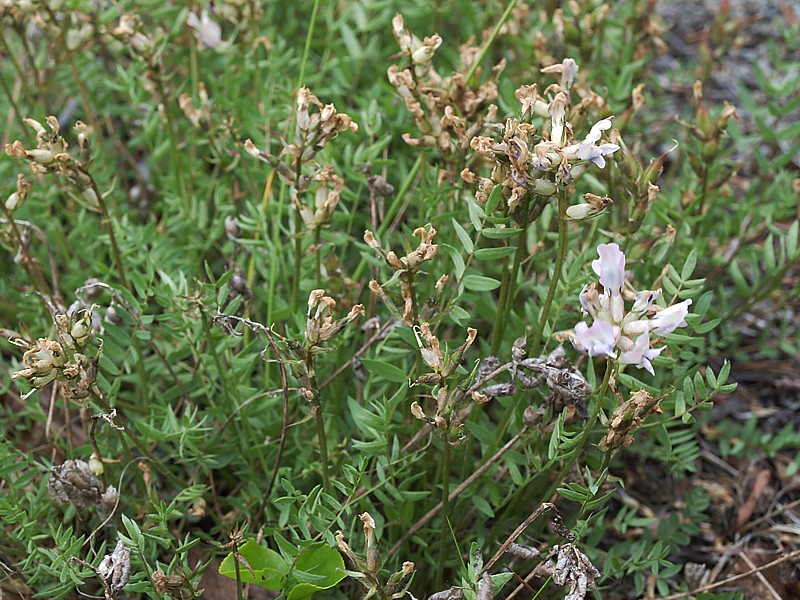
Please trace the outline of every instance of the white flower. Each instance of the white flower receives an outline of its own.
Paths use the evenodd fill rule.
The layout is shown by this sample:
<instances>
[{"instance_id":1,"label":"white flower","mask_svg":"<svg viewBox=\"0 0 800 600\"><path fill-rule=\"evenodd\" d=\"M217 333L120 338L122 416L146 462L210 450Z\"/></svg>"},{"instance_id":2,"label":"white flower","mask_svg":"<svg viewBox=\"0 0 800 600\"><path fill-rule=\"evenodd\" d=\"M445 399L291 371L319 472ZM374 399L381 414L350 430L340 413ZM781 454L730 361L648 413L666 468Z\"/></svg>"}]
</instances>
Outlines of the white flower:
<instances>
[{"instance_id":1,"label":"white flower","mask_svg":"<svg viewBox=\"0 0 800 600\"><path fill-rule=\"evenodd\" d=\"M622 353L618 360L620 364L631 364L644 369L654 375L654 371L651 362L655 358L664 350L664 347L653 349L649 348L649 333L645 332L637 338L633 348L629 351Z\"/></svg>"},{"instance_id":2,"label":"white flower","mask_svg":"<svg viewBox=\"0 0 800 600\"><path fill-rule=\"evenodd\" d=\"M197 41L206 48L214 48L221 47L226 45L221 36L221 26L211 18L206 10L202 10L199 18L196 13L190 12L187 18L187 25L193 29Z\"/></svg>"},{"instance_id":3,"label":"white flower","mask_svg":"<svg viewBox=\"0 0 800 600\"><path fill-rule=\"evenodd\" d=\"M617 357L614 349L620 332L619 328L605 321L596 320L590 328L583 322L578 323L575 327L575 332L582 349L587 352L590 356L602 356Z\"/></svg>"},{"instance_id":4,"label":"white flower","mask_svg":"<svg viewBox=\"0 0 800 600\"><path fill-rule=\"evenodd\" d=\"M625 274L626 258L616 243L600 244L597 248L599 258L591 263L602 287L602 293L598 292L598 286L594 283L585 286L579 296L581 307L593 320L591 327L582 321L575 326L573 343L578 350L593 356L605 356L616 359L619 365L633 365L654 374L652 362L665 348L650 348L650 334L665 335L686 324L685 320L691 300L686 300L668 308L661 309L653 304L661 295L661 289L655 291L645 290L638 293L630 311L626 313L622 292L625 285Z\"/></svg>"},{"instance_id":5,"label":"white flower","mask_svg":"<svg viewBox=\"0 0 800 600\"><path fill-rule=\"evenodd\" d=\"M626 259L619 247L615 242L610 244L600 244L597 248L599 259L593 261L592 264L593 271L600 277L600 282L606 290L612 294L620 294L624 284L625 267Z\"/></svg>"},{"instance_id":6,"label":"white flower","mask_svg":"<svg viewBox=\"0 0 800 600\"><path fill-rule=\"evenodd\" d=\"M691 298L669 307L659 312L652 318L651 322L653 326L652 331L659 335L665 335L674 331L676 328L686 326L685 317L688 313L688 307L692 302Z\"/></svg>"},{"instance_id":7,"label":"white flower","mask_svg":"<svg viewBox=\"0 0 800 600\"><path fill-rule=\"evenodd\" d=\"M597 122L591 129L590 132L580 144L573 144L563 148L564 154L569 158L577 159L592 162L599 166L600 168L604 168L606 163L604 156L611 154L620 148L617 144L605 143L598 146L595 144L599 141L603 131L610 129L612 125L610 117Z\"/></svg>"},{"instance_id":8,"label":"white flower","mask_svg":"<svg viewBox=\"0 0 800 600\"><path fill-rule=\"evenodd\" d=\"M550 141L560 147L564 142L566 119L566 110L568 103L567 95L563 92L559 92L550 104L548 108L551 118L551 124Z\"/></svg>"}]
</instances>

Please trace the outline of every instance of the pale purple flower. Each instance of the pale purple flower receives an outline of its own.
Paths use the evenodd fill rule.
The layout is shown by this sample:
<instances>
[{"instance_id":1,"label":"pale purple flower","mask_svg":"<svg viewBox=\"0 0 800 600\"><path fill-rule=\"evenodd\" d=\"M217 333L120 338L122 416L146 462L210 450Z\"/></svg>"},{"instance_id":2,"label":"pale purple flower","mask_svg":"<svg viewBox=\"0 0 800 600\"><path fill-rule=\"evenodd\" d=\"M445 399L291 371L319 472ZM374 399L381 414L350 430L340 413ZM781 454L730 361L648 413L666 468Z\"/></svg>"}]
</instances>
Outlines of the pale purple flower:
<instances>
[{"instance_id":1,"label":"pale purple flower","mask_svg":"<svg viewBox=\"0 0 800 600\"><path fill-rule=\"evenodd\" d=\"M187 17L187 25L193 29L196 39L203 47L212 49L226 45L221 36L222 31L220 25L211 18L206 10L202 10L199 17L195 12L190 12Z\"/></svg>"},{"instance_id":2,"label":"pale purple flower","mask_svg":"<svg viewBox=\"0 0 800 600\"><path fill-rule=\"evenodd\" d=\"M575 331L578 341L584 350L591 356L603 356L616 357L615 348L620 329L607 322L598 320L590 327L583 322L578 323L575 327Z\"/></svg>"},{"instance_id":3,"label":"pale purple flower","mask_svg":"<svg viewBox=\"0 0 800 600\"><path fill-rule=\"evenodd\" d=\"M579 296L581 307L594 319L591 327L582 321L575 326L573 343L578 350L593 356L603 356L614 358L619 365L633 365L654 374L652 362L666 347L650 348L650 334L662 336L686 325L685 318L693 300L689 299L662 310L654 302L663 295L660 289L655 291L645 290L637 293L631 310L626 312L622 293L625 283L626 258L616 243L610 243L597 246L598 258L591 263L602 287L602 294L598 290L598 286L594 283L585 286Z\"/></svg>"},{"instance_id":4,"label":"pale purple flower","mask_svg":"<svg viewBox=\"0 0 800 600\"><path fill-rule=\"evenodd\" d=\"M649 346L649 333L645 332L636 339L634 346L631 350L622 353L617 361L621 364L630 364L645 369L652 374L655 375L651 362L654 359L664 350L664 347L651 349Z\"/></svg>"},{"instance_id":5,"label":"pale purple flower","mask_svg":"<svg viewBox=\"0 0 800 600\"><path fill-rule=\"evenodd\" d=\"M624 283L626 257L615 242L608 244L600 244L597 248L599 259L593 261L592 265L593 271L600 277L600 282L606 290L612 294L621 294Z\"/></svg>"},{"instance_id":6,"label":"pale purple flower","mask_svg":"<svg viewBox=\"0 0 800 600\"><path fill-rule=\"evenodd\" d=\"M604 157L614 152L620 148L617 144L605 143L598 146L595 144L600 140L603 131L611 128L612 125L610 117L599 121L591 128L590 132L582 142L578 144L573 144L565 147L563 151L567 157L592 162L601 168L605 167L606 162Z\"/></svg>"},{"instance_id":7,"label":"pale purple flower","mask_svg":"<svg viewBox=\"0 0 800 600\"><path fill-rule=\"evenodd\" d=\"M684 301L664 309L656 314L651 320L652 327L652 331L658 335L665 335L673 332L676 328L686 326L685 318L688 313L688 308L692 303L691 298Z\"/></svg>"}]
</instances>

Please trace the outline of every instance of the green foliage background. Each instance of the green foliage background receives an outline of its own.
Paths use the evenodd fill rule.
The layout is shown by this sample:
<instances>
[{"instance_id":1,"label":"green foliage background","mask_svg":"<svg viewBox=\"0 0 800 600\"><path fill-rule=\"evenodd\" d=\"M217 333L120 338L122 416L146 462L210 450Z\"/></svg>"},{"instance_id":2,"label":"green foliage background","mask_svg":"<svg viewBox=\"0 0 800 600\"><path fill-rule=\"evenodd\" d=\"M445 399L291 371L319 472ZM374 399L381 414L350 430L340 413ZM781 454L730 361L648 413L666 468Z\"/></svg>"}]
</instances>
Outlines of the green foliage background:
<instances>
[{"instance_id":1,"label":"green foliage background","mask_svg":"<svg viewBox=\"0 0 800 600\"><path fill-rule=\"evenodd\" d=\"M663 87L653 68L657 47L641 28L650 11L647 1L546 3L508 13L499 2L244 2L241 11L260 10L259 18L220 19L225 46L203 49L185 22L196 2L93 3L71 0L34 5L49 25L37 30L29 17L2 7L0 114L7 116L1 138L31 146L35 134L21 120L58 115L64 135L76 152L75 118L92 125L91 171L109 211L98 215L63 177L32 176L33 189L13 219L30 223L29 249L52 290L68 307L90 277L112 286L90 300L103 312L113 302L119 321L105 323L97 383L108 404L80 404L42 391L24 400L9 375L21 367L20 348L0 342L3 442L0 446L3 588L55 599L102 591L91 569L71 561L74 556L96 566L120 535L134 551L128 597L194 597L209 560L231 554L231 531L254 535L282 566L319 550L320 563L337 561L335 534L339 529L359 557L366 556L358 514L372 514L385 561L383 581L409 560L419 569L410 589L419 598L452 584L476 591L481 569L467 564L472 543L487 560L532 511L554 498L568 528L602 574L596 594L642 595L651 574L660 595L687 590L679 555L712 517L708 493L691 485L681 511L649 518L625 490L624 465L638 461L666 477L685 479L698 468L700 429L717 392L732 393L730 360L742 357L741 317L760 305L797 306L797 285L785 287L799 260L796 179L797 127L786 120L798 104L797 66L784 62L782 50L796 42L796 30L776 42L771 73L759 76L759 87L773 100L765 107L742 89L749 128L730 120L713 146L700 134L705 116L690 101L691 69ZM329 465L322 467L313 411L290 368L285 396L276 353L257 330L234 336L213 321L219 313L246 316L288 340L303 340L308 292L321 286L337 300L337 319L359 302L385 326L392 314L365 286L371 277L387 282L392 271L362 240L365 229L374 230L384 249L417 247L411 232L428 223L437 228L439 252L415 282L418 299L431 297L442 274L451 281L430 320L443 347L456 348L472 326L479 332L457 375L465 382L478 361L492 354L509 361L513 341L542 327L541 357L560 345L555 335L581 320L578 292L594 278L590 266L599 243L619 242L639 288L664 288L666 298L694 299L688 328L667 336L668 351L655 361L656 377L630 369L616 377L620 391L648 390L661 400L662 415L652 417L610 466L598 444L617 399L594 395L585 410L602 414L594 432L550 406L542 424L527 429L523 409L547 405L548 389L525 391L475 407L464 422L465 442L449 448L409 413L412 400L431 407L431 387L408 385L426 371L411 327L397 326L376 342L360 320L349 325L315 358ZM414 121L385 75L398 60L390 22L399 10L418 37L437 32L445 39L433 63L444 74L459 66L458 46L471 38L487 41L478 81L503 57L508 63L498 82L499 123L520 111L513 92L522 84L553 82L540 72L542 57L575 58L586 83L603 95L630 149L645 167L678 140L659 184L661 193L638 231L627 220L634 193L615 160L575 182L572 203L584 192L610 195L616 203L594 220L570 223L563 270L550 312L543 310L557 259L559 215L554 198L533 225L509 238L492 232L517 226L508 216L483 209L447 158L433 149L409 147L400 134L416 134ZM276 154L292 129L295 92L303 85L358 123L359 131L340 133L318 156L346 181L339 206L317 240L296 224L289 186L243 150L246 138ZM96 442L106 459L104 482L120 489L119 508L104 528L97 514L57 505L47 494L49 469L67 459L90 459L89 415L116 407L124 434L100 426ZM4 332L34 339L53 334L52 318L23 264L7 214L0 226L0 322ZM795 453L800 441L792 429L754 439L748 424L719 423L720 445L731 455ZM149 59L111 36L122 12L134 12L155 44ZM488 460L493 464L441 512L395 549L394 544L442 499L443 477L452 491ZM776 357L799 352L791 324L778 322L779 340L759 339L761 351ZM199 106L201 82L208 93L210 120L196 128L177 104L182 93ZM356 578L334 575L319 597L354 597L361 592ZM0 157L0 193L8 198L25 161ZM541 518L527 531L526 543L537 546L565 543ZM371 197L367 166L395 188L383 202ZM579 367L596 390L602 387L602 362L582 359ZM155 572L182 577L182 592L155 591ZM77 48L68 48L67 33L87 22L92 28ZM297 568L282 589L289 598L308 572ZM564 589L537 578L542 597L564 597ZM631 95L643 82L645 106L633 111ZM518 560L512 566L523 578L537 563ZM724 108L705 101L709 121ZM331 487L322 488L323 468L331 469ZM492 457L518 434L513 446L495 461ZM518 252L525 252L518 272L510 272ZM122 265L114 255L109 231L113 231Z\"/></svg>"}]
</instances>

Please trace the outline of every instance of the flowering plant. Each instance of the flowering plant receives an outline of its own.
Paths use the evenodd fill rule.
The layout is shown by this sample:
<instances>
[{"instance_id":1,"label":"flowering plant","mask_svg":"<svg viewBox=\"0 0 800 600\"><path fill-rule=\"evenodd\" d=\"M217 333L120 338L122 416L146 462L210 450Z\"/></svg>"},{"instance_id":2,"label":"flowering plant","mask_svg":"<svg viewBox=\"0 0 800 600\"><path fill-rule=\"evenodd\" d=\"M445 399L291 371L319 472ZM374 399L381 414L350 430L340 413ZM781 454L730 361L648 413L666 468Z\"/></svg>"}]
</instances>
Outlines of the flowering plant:
<instances>
[{"instance_id":1,"label":"flowering plant","mask_svg":"<svg viewBox=\"0 0 800 600\"><path fill-rule=\"evenodd\" d=\"M592 268L599 277L599 290L596 282L584 287L580 294L580 302L583 309L594 321L591 327L582 321L575 326L573 343L578 350L593 356L606 356L615 359L619 365L631 364L653 373L652 360L659 356L665 347L655 348L651 346L650 333L662 336L686 325L685 318L692 300L688 299L666 308L657 305L656 301L662 294L661 290L645 290L638 292L625 289L625 271L626 257L616 243L598 245L599 259L592 261ZM634 297L633 307L625 312L625 295Z\"/></svg>"}]
</instances>

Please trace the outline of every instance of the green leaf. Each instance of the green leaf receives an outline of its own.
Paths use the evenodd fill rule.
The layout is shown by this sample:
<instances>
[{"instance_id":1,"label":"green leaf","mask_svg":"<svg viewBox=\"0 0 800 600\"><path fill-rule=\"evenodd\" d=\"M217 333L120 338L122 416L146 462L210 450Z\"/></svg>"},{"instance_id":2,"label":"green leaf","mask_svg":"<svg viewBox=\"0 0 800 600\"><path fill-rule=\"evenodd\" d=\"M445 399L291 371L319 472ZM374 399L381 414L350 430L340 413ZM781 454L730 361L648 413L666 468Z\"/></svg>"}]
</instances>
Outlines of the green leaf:
<instances>
[{"instance_id":1,"label":"green leaf","mask_svg":"<svg viewBox=\"0 0 800 600\"><path fill-rule=\"evenodd\" d=\"M582 503L587 500L588 497L586 493L576 491L570 489L566 487L561 487L556 490L561 496L569 500L576 502Z\"/></svg>"},{"instance_id":2,"label":"green leaf","mask_svg":"<svg viewBox=\"0 0 800 600\"><path fill-rule=\"evenodd\" d=\"M695 332L699 334L705 334L711 331L717 327L721 321L720 317L701 324L695 327Z\"/></svg>"},{"instance_id":3,"label":"green leaf","mask_svg":"<svg viewBox=\"0 0 800 600\"><path fill-rule=\"evenodd\" d=\"M492 584L495 592L499 592L501 589L509 581L514 577L514 573L508 572L506 573L500 573L495 575L491 575Z\"/></svg>"},{"instance_id":4,"label":"green leaf","mask_svg":"<svg viewBox=\"0 0 800 600\"><path fill-rule=\"evenodd\" d=\"M500 287L501 283L495 279L477 275L468 275L464 277L464 287L473 291L489 291Z\"/></svg>"},{"instance_id":5,"label":"green leaf","mask_svg":"<svg viewBox=\"0 0 800 600\"><path fill-rule=\"evenodd\" d=\"M439 244L450 256L453 262L454 266L456 279L461 278L466 268L465 262L461 254L460 250L448 244Z\"/></svg>"},{"instance_id":6,"label":"green leaf","mask_svg":"<svg viewBox=\"0 0 800 600\"><path fill-rule=\"evenodd\" d=\"M496 260L512 256L516 251L515 247L511 246L511 247L482 248L475 251L475 257L481 260Z\"/></svg>"},{"instance_id":7,"label":"green leaf","mask_svg":"<svg viewBox=\"0 0 800 600\"><path fill-rule=\"evenodd\" d=\"M494 213L502 198L502 186L498 186L500 185L494 187L487 200L485 207L485 213L490 215Z\"/></svg>"},{"instance_id":8,"label":"green leaf","mask_svg":"<svg viewBox=\"0 0 800 600\"><path fill-rule=\"evenodd\" d=\"M482 227L482 222L485 216L484 210L483 210L472 197L467 201L470 220L473 226L476 231L481 231Z\"/></svg>"},{"instance_id":9,"label":"green leaf","mask_svg":"<svg viewBox=\"0 0 800 600\"><path fill-rule=\"evenodd\" d=\"M713 389L717 389L717 379L711 367L707 367L705 373L706 380L709 386Z\"/></svg>"},{"instance_id":10,"label":"green leaf","mask_svg":"<svg viewBox=\"0 0 800 600\"><path fill-rule=\"evenodd\" d=\"M721 368L717 377L717 384L720 385L724 384L727 380L729 376L731 368L731 363L726 360Z\"/></svg>"},{"instance_id":11,"label":"green leaf","mask_svg":"<svg viewBox=\"0 0 800 600\"><path fill-rule=\"evenodd\" d=\"M489 518L494 518L495 514L489 503L483 497L475 495L471 499L473 504L478 511L483 514Z\"/></svg>"},{"instance_id":12,"label":"green leaf","mask_svg":"<svg viewBox=\"0 0 800 600\"><path fill-rule=\"evenodd\" d=\"M678 292L677 287L672 283L668 277L662 277L662 285L666 293L671 296L676 296Z\"/></svg>"},{"instance_id":13,"label":"green leaf","mask_svg":"<svg viewBox=\"0 0 800 600\"><path fill-rule=\"evenodd\" d=\"M405 383L409 377L406 371L395 365L380 360L363 358L361 363L372 373L388 381L396 383Z\"/></svg>"},{"instance_id":14,"label":"green leaf","mask_svg":"<svg viewBox=\"0 0 800 600\"><path fill-rule=\"evenodd\" d=\"M787 254L789 258L793 257L797 253L798 245L798 229L800 226L800 221L795 220L790 227L786 235L786 246Z\"/></svg>"},{"instance_id":15,"label":"green leaf","mask_svg":"<svg viewBox=\"0 0 800 600\"><path fill-rule=\"evenodd\" d=\"M451 219L457 235L462 244L465 251L470 254L474 251L474 246L471 238L462 225L458 223L455 219Z\"/></svg>"},{"instance_id":16,"label":"green leaf","mask_svg":"<svg viewBox=\"0 0 800 600\"><path fill-rule=\"evenodd\" d=\"M523 229L513 228L487 228L482 231L483 236L490 239L505 239L513 237L523 232Z\"/></svg>"},{"instance_id":17,"label":"green leaf","mask_svg":"<svg viewBox=\"0 0 800 600\"><path fill-rule=\"evenodd\" d=\"M681 272L681 280L688 280L691 276L696 266L697 262L698 253L696 249L693 249L690 253L685 262Z\"/></svg>"},{"instance_id":18,"label":"green leaf","mask_svg":"<svg viewBox=\"0 0 800 600\"><path fill-rule=\"evenodd\" d=\"M341 581L347 574L343 560L340 553L322 542L303 549L295 562L290 578L298 582L294 585L287 584L284 591L288 591L287 600L304 600L311 597L317 591L331 588Z\"/></svg>"},{"instance_id":19,"label":"green leaf","mask_svg":"<svg viewBox=\"0 0 800 600\"><path fill-rule=\"evenodd\" d=\"M143 538L141 531L138 525L130 518L123 514L122 519L123 524L134 546L138 547L141 545Z\"/></svg>"},{"instance_id":20,"label":"green leaf","mask_svg":"<svg viewBox=\"0 0 800 600\"><path fill-rule=\"evenodd\" d=\"M677 392L675 398L675 404L674 413L676 417L683 415L686 411L686 404L684 394L681 392Z\"/></svg>"},{"instance_id":21,"label":"green leaf","mask_svg":"<svg viewBox=\"0 0 800 600\"><path fill-rule=\"evenodd\" d=\"M709 396L708 391L703 378L699 371L696 371L693 380L695 389L700 397L704 400L707 400Z\"/></svg>"},{"instance_id":22,"label":"green leaf","mask_svg":"<svg viewBox=\"0 0 800 600\"><path fill-rule=\"evenodd\" d=\"M683 384L683 388L684 398L686 402L690 402L694 405L695 393L693 383L691 377L685 377Z\"/></svg>"},{"instance_id":23,"label":"green leaf","mask_svg":"<svg viewBox=\"0 0 800 600\"><path fill-rule=\"evenodd\" d=\"M452 321L461 326L463 326L469 322L470 318L470 314L466 310L459 306L452 306L448 313L448 315Z\"/></svg>"},{"instance_id":24,"label":"green leaf","mask_svg":"<svg viewBox=\"0 0 800 600\"><path fill-rule=\"evenodd\" d=\"M284 580L289 570L289 565L278 553L257 543L253 540L249 540L239 548L239 553L247 562L253 572L252 574L247 566L239 562L239 575L242 582L255 584L273 591L280 591L283 586ZM220 564L219 573L232 579L236 580L236 558L232 552Z\"/></svg>"}]
</instances>

